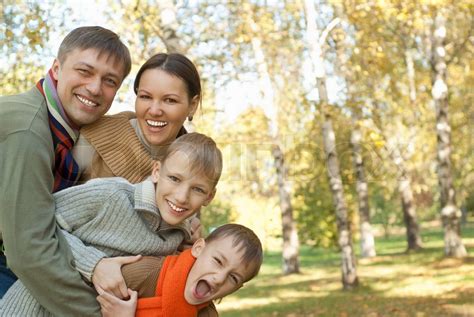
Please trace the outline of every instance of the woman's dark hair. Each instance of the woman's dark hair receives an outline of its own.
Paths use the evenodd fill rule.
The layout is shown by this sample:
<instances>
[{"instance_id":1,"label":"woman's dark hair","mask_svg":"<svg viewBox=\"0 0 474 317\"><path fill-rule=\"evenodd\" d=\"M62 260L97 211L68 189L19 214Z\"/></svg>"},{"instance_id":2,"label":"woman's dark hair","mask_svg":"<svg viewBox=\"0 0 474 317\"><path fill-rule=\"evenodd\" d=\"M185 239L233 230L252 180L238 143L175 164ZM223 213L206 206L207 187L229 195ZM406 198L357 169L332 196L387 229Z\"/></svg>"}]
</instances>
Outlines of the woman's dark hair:
<instances>
[{"instance_id":1,"label":"woman's dark hair","mask_svg":"<svg viewBox=\"0 0 474 317\"><path fill-rule=\"evenodd\" d=\"M137 74L134 83L134 92L137 93L138 88L142 74L149 69L160 69L172 75L179 77L186 83L187 91L190 100L195 96L199 96L199 100L201 103L201 86L199 74L194 64L184 55L177 53L168 54L166 53L158 53L150 58L142 65Z\"/></svg>"}]
</instances>

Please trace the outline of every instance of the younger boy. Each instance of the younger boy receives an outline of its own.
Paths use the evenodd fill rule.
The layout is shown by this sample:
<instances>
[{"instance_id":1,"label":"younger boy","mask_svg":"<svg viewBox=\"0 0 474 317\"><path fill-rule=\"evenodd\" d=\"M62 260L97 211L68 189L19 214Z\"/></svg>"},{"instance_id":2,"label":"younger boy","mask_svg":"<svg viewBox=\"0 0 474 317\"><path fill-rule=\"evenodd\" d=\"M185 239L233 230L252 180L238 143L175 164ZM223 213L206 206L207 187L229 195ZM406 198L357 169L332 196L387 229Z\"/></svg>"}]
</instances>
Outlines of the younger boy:
<instances>
[{"instance_id":1,"label":"younger boy","mask_svg":"<svg viewBox=\"0 0 474 317\"><path fill-rule=\"evenodd\" d=\"M108 293L100 291L97 300L101 303L103 316L144 317L166 317L177 316L188 317L197 316L198 310L208 306L212 300L224 297L236 291L258 274L263 259L261 243L256 235L249 229L244 226L236 224L226 224L216 229L205 239L198 239L191 248L178 255L163 257L146 257L135 263L128 264L121 269L130 289L137 290L139 295L138 304L135 306L136 296L128 301L123 301ZM203 316L204 310L199 310L199 316ZM217 314L211 308L210 313Z\"/></svg>"},{"instance_id":2,"label":"younger boy","mask_svg":"<svg viewBox=\"0 0 474 317\"><path fill-rule=\"evenodd\" d=\"M87 281L91 282L96 286L101 284L97 277L96 267L105 257L137 254L159 256L173 254L184 239L190 239L189 226L185 220L195 214L201 207L210 203L216 192L216 186L222 172L222 156L213 139L198 133L190 133L180 137L169 146L162 162L156 162L150 179L134 185L121 178L94 179L80 186L72 187L54 194L56 206L56 218L59 225L63 230L73 252L76 268ZM35 316L45 314L45 310L35 301L21 282L16 282L5 295L0 306L0 316Z\"/></svg>"}]
</instances>

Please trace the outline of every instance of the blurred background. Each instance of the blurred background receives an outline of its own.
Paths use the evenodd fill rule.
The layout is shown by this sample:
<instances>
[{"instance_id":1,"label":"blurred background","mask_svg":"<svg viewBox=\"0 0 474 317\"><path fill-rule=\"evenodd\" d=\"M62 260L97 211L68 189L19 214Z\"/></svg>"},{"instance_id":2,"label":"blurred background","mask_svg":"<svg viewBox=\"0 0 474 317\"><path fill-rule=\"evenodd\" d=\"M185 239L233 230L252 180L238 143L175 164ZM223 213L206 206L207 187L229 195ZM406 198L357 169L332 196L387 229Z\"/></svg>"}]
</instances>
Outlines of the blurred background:
<instances>
[{"instance_id":1,"label":"blurred background","mask_svg":"<svg viewBox=\"0 0 474 317\"><path fill-rule=\"evenodd\" d=\"M365 0L294 0L96 1L20 1L2 0L0 14L0 95L15 94L29 89L45 74L52 63L62 38L75 27L100 24L118 33L131 50L133 67L116 98L110 113L134 109L133 81L140 64L157 52L182 52L196 64L201 75L204 89L203 107L188 128L210 135L217 141L224 154L224 169L215 201L201 213L206 233L223 223L238 222L251 227L262 240L266 253L262 274L239 292L217 305L222 316L474 316L474 111L474 6L471 0Z\"/></svg>"}]
</instances>

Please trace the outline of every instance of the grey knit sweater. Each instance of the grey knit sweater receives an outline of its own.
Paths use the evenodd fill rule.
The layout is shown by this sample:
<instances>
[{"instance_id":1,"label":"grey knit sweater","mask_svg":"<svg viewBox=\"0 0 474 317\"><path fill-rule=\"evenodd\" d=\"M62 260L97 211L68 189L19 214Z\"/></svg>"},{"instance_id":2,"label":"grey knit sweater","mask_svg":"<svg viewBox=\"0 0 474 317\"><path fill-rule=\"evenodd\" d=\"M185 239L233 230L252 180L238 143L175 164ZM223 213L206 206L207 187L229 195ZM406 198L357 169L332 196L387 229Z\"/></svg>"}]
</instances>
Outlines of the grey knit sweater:
<instances>
[{"instance_id":1,"label":"grey knit sweater","mask_svg":"<svg viewBox=\"0 0 474 317\"><path fill-rule=\"evenodd\" d=\"M76 269L90 282L95 265L104 257L141 254L159 256L172 254L177 248L184 238L189 239L189 225L187 221L180 226L171 226L163 222L155 202L155 185L149 180L134 185L121 178L106 178L104 179L94 179L82 185L69 188L54 194L56 205L56 214L57 222L64 232L73 252ZM0 304L0 316L52 316L40 306L19 280L5 294Z\"/></svg>"}]
</instances>

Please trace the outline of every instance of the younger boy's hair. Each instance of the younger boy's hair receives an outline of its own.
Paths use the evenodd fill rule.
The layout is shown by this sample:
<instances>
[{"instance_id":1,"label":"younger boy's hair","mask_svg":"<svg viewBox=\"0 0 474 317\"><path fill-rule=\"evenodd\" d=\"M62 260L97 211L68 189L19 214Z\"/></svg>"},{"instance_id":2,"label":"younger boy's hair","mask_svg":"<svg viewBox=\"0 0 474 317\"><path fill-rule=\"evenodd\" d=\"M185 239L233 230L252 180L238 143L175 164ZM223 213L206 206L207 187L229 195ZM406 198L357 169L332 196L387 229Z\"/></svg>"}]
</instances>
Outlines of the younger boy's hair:
<instances>
[{"instance_id":1,"label":"younger boy's hair","mask_svg":"<svg viewBox=\"0 0 474 317\"><path fill-rule=\"evenodd\" d=\"M57 58L60 62L64 62L68 54L75 49L87 50L85 49L95 49L99 52L99 56L103 54L107 54L114 59L115 64L123 66L123 79L128 75L131 69L131 59L129 51L125 44L122 42L117 34L110 30L99 26L87 26L83 27L79 27L71 31L64 39L60 45Z\"/></svg>"},{"instance_id":2,"label":"younger boy's hair","mask_svg":"<svg viewBox=\"0 0 474 317\"><path fill-rule=\"evenodd\" d=\"M261 242L255 233L250 229L242 225L233 223L229 223L221 226L212 231L205 240L208 244L216 240L231 236L233 239L233 247L239 246L238 251L244 249L244 253L242 260L246 266L251 266L252 270L250 275L244 282L251 280L258 274L263 260L263 252Z\"/></svg>"},{"instance_id":3,"label":"younger boy's hair","mask_svg":"<svg viewBox=\"0 0 474 317\"><path fill-rule=\"evenodd\" d=\"M190 166L192 171L197 173L201 173L209 179L214 187L217 185L222 172L222 155L215 142L213 139L205 135L194 132L192 133L184 134L171 143L166 152L163 161L163 163L173 154L179 151L183 151L188 157Z\"/></svg>"}]
</instances>

